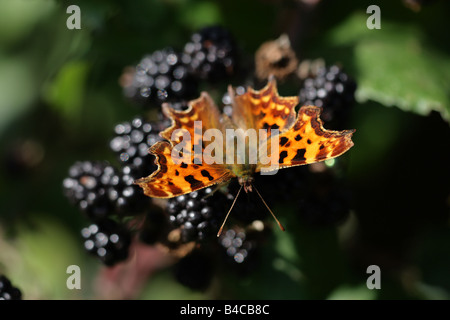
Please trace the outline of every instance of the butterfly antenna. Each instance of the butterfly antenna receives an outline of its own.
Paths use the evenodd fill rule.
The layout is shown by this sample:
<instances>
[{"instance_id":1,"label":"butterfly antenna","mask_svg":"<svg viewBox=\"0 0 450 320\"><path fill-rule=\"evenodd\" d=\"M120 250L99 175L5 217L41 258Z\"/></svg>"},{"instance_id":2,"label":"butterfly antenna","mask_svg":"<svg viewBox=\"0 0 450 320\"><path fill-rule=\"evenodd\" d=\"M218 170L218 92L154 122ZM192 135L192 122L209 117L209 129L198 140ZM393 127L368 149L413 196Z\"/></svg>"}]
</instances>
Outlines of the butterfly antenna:
<instances>
[{"instance_id":1,"label":"butterfly antenna","mask_svg":"<svg viewBox=\"0 0 450 320\"><path fill-rule=\"evenodd\" d=\"M219 230L217 234L217 237L221 236L222 230L227 220L229 215L233 208L242 189L243 185L241 185L241 186L231 206L231 207L228 212Z\"/></svg>"},{"instance_id":2,"label":"butterfly antenna","mask_svg":"<svg viewBox=\"0 0 450 320\"><path fill-rule=\"evenodd\" d=\"M254 185L252 185L255 190L262 201L263 203L271 214L273 218L274 218L277 223L279 227L282 231L285 231L285 229L280 222L276 217L275 215L266 203L258 190Z\"/></svg>"}]
</instances>

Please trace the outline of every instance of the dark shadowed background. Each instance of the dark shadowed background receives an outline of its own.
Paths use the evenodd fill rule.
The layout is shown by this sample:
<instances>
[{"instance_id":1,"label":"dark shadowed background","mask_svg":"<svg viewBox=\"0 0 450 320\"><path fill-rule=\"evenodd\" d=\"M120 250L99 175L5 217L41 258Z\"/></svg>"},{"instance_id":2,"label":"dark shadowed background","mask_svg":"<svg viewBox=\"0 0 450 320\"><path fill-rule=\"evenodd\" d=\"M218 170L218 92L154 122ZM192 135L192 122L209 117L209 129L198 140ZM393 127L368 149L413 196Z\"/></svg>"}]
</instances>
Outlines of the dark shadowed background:
<instances>
[{"instance_id":1,"label":"dark shadowed background","mask_svg":"<svg viewBox=\"0 0 450 320\"><path fill-rule=\"evenodd\" d=\"M224 298L253 299L450 299L450 127L450 41L447 16L450 9L449 1L396 1L355 1L245 0L202 1L186 0L100 1L0 0L0 271L22 290L24 299L85 299L89 298L194 299ZM346 129L355 129L354 146L345 156L345 185L351 192L351 210L343 222L323 225L297 219L294 209L282 205L272 208L288 230L283 233L275 227L260 249L261 257L250 273L240 274L221 265L206 290L193 290L179 283L172 273L173 259L151 246L140 245L141 265L108 268L84 251L80 230L90 222L63 196L62 182L72 164L79 160L106 160L117 163L109 147L115 125L145 112L124 97L119 79L125 67L136 65L144 55L169 46L181 51L193 32L212 24L222 25L233 34L244 55L250 61L261 44L287 33L299 60L322 58L328 64L339 63L357 83L356 102ZM79 265L82 273L82 290L67 290L68 265ZM81 8L81 30L68 30L66 8L73 3ZM368 30L366 8L375 3L381 8L381 30ZM381 272L381 290L369 290L366 286L368 265L379 265ZM212 95L218 104L227 84L241 85L239 78L232 78L217 86ZM297 95L300 87L288 82L279 88L282 95ZM148 116L155 120L155 112L149 111Z\"/></svg>"}]
</instances>

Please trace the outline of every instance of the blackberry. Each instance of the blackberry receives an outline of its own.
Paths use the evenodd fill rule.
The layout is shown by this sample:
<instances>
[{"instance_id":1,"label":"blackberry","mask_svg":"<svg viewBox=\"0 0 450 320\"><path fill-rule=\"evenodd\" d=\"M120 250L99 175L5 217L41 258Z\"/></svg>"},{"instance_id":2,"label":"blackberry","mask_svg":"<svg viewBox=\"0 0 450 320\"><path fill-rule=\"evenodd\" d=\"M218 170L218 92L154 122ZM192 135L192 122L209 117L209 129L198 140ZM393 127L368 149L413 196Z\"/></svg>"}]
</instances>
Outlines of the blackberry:
<instances>
[{"instance_id":1,"label":"blackberry","mask_svg":"<svg viewBox=\"0 0 450 320\"><path fill-rule=\"evenodd\" d=\"M176 228L181 228L181 242L201 241L212 235L216 234L228 207L231 203L222 192L218 191L212 195L213 189L210 187L204 189L192 192L188 194L169 199L168 204L168 210L170 223Z\"/></svg>"},{"instance_id":2,"label":"blackberry","mask_svg":"<svg viewBox=\"0 0 450 320\"><path fill-rule=\"evenodd\" d=\"M154 104L159 105L164 102L184 100L193 98L198 95L198 84L196 79L189 73L188 69L181 60L181 55L169 48L156 51L151 54L145 56L137 65L131 81L127 81L124 86L124 95L142 105L147 106Z\"/></svg>"},{"instance_id":3,"label":"blackberry","mask_svg":"<svg viewBox=\"0 0 450 320\"><path fill-rule=\"evenodd\" d=\"M2 275L0 275L0 300L21 300L22 298L22 294L20 290L12 285L10 281L6 276Z\"/></svg>"},{"instance_id":4,"label":"blackberry","mask_svg":"<svg viewBox=\"0 0 450 320\"><path fill-rule=\"evenodd\" d=\"M265 233L264 231L250 230L246 230L235 227L229 229L222 233L218 240L220 246L223 250L223 256L227 264L232 267L235 271L244 273L244 274L252 270L257 266L259 257L259 247L262 242Z\"/></svg>"},{"instance_id":5,"label":"blackberry","mask_svg":"<svg viewBox=\"0 0 450 320\"><path fill-rule=\"evenodd\" d=\"M178 261L173 270L176 280L182 284L192 289L202 290L207 288L211 281L214 269L214 265L210 255L205 252L201 251L197 249L193 251Z\"/></svg>"},{"instance_id":6,"label":"blackberry","mask_svg":"<svg viewBox=\"0 0 450 320\"><path fill-rule=\"evenodd\" d=\"M93 221L101 220L114 214L126 214L135 213L144 210L149 203L150 199L143 194L139 186L134 185L134 181L140 177L140 171L131 166L126 166L118 170L106 162L97 162L86 161L82 162L76 162L69 170L69 177L65 178L63 182L64 193L71 203L75 205Z\"/></svg>"},{"instance_id":7,"label":"blackberry","mask_svg":"<svg viewBox=\"0 0 450 320\"><path fill-rule=\"evenodd\" d=\"M134 184L134 181L142 176L140 170L132 166L124 166L119 172L109 165L105 170L103 177L107 187L108 197L112 204L115 213L122 214L122 215L131 214L143 211L146 207L150 205L150 198L144 195L142 190L138 185Z\"/></svg>"},{"instance_id":8,"label":"blackberry","mask_svg":"<svg viewBox=\"0 0 450 320\"><path fill-rule=\"evenodd\" d=\"M227 256L233 258L231 259L237 263L243 263L247 258L249 254L254 248L254 243L251 241L246 241L246 233L242 230L243 231L238 231L234 229L229 229L220 235L219 242L221 246L225 249Z\"/></svg>"},{"instance_id":9,"label":"blackberry","mask_svg":"<svg viewBox=\"0 0 450 320\"><path fill-rule=\"evenodd\" d=\"M350 113L351 108L355 101L354 95L356 88L356 84L340 67L333 65L334 66L320 68L315 75L311 75L305 79L299 95L300 105L314 105L322 108L321 118L325 123L327 127L334 129L342 129Z\"/></svg>"},{"instance_id":10,"label":"blackberry","mask_svg":"<svg viewBox=\"0 0 450 320\"><path fill-rule=\"evenodd\" d=\"M69 172L69 176L63 180L64 194L72 204L78 206L81 211L85 212L87 216L94 220L102 219L106 217L113 211L113 207L112 203L108 197L108 186L106 186L112 182L105 180L109 174L104 176L104 172L108 164L105 162L79 161L70 167Z\"/></svg>"},{"instance_id":11,"label":"blackberry","mask_svg":"<svg viewBox=\"0 0 450 320\"><path fill-rule=\"evenodd\" d=\"M131 239L129 232L121 225L110 219L105 219L100 222L93 224L86 228L82 229L81 233L84 240L84 248L90 253L96 256L107 266L111 266L121 261L125 260L128 256Z\"/></svg>"},{"instance_id":12,"label":"blackberry","mask_svg":"<svg viewBox=\"0 0 450 320\"><path fill-rule=\"evenodd\" d=\"M183 62L188 65L192 74L199 78L213 82L221 80L233 75L237 71L238 55L238 50L233 37L229 31L220 26L210 26L202 29L195 33L191 37L191 41L186 44L184 48Z\"/></svg>"},{"instance_id":13,"label":"blackberry","mask_svg":"<svg viewBox=\"0 0 450 320\"><path fill-rule=\"evenodd\" d=\"M154 164L155 157L147 152L148 150L153 144L163 139L159 135L160 132L168 122L154 123L146 122L140 117L136 117L130 122L126 122L116 125L114 130L115 136L110 142L110 147L117 156L118 160L121 165L131 165L141 172L141 176L149 176L157 167L155 163Z\"/></svg>"},{"instance_id":14,"label":"blackberry","mask_svg":"<svg viewBox=\"0 0 450 320\"><path fill-rule=\"evenodd\" d=\"M233 104L232 98L228 92L226 92L222 97L222 101L223 107L222 105L223 113L229 117L231 117L232 116ZM235 94L238 95L242 95L246 92L246 88L243 86L239 86L235 88Z\"/></svg>"}]
</instances>

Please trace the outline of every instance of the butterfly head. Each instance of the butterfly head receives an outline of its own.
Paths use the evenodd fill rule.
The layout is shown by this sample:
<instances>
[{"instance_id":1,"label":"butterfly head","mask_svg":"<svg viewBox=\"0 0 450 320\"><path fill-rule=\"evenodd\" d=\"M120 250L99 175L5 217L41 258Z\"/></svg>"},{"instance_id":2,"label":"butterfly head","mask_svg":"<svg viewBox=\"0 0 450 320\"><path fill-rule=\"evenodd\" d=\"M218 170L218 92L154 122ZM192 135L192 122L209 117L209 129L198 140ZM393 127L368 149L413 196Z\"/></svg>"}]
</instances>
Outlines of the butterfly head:
<instances>
[{"instance_id":1,"label":"butterfly head","mask_svg":"<svg viewBox=\"0 0 450 320\"><path fill-rule=\"evenodd\" d=\"M252 185L254 180L253 177L249 176L247 177L239 177L238 180L239 183L243 188L246 193L251 192L253 191L253 187Z\"/></svg>"}]
</instances>

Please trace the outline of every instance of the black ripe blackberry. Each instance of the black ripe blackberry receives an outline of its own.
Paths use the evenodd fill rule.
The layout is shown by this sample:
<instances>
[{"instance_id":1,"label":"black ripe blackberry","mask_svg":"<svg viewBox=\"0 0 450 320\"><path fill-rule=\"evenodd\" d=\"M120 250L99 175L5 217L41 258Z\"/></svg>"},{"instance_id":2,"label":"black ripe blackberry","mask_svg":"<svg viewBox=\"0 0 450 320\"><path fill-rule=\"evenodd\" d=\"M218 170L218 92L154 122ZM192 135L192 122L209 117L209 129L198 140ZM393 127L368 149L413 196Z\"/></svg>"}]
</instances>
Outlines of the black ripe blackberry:
<instances>
[{"instance_id":1,"label":"black ripe blackberry","mask_svg":"<svg viewBox=\"0 0 450 320\"><path fill-rule=\"evenodd\" d=\"M164 102L184 100L188 100L194 98L198 95L197 80L191 76L187 68L181 60L181 55L169 48L156 51L151 54L144 57L137 65L131 81L127 82L124 87L124 95L129 98L143 105L149 105L154 104L159 105Z\"/></svg>"},{"instance_id":2,"label":"black ripe blackberry","mask_svg":"<svg viewBox=\"0 0 450 320\"><path fill-rule=\"evenodd\" d=\"M184 48L183 62L190 67L190 71L196 76L202 79L214 82L218 81L235 74L237 68L238 56L237 48L234 39L228 30L219 26L210 26L202 29L192 35L191 41L186 44Z\"/></svg>"},{"instance_id":3,"label":"black ripe blackberry","mask_svg":"<svg viewBox=\"0 0 450 320\"><path fill-rule=\"evenodd\" d=\"M300 105L314 105L322 108L321 118L325 123L326 127L332 129L342 129L350 113L350 111L355 101L354 95L356 88L356 84L340 67L333 65L334 66L320 68L315 75L311 75L305 79L299 95L300 101Z\"/></svg>"},{"instance_id":4,"label":"black ripe blackberry","mask_svg":"<svg viewBox=\"0 0 450 320\"><path fill-rule=\"evenodd\" d=\"M173 198L168 200L168 209L170 222L173 227L181 229L181 242L197 241L201 241L210 236L216 234L224 217L230 203L222 192L218 191L212 194L214 188L206 188Z\"/></svg>"},{"instance_id":5,"label":"black ripe blackberry","mask_svg":"<svg viewBox=\"0 0 450 320\"><path fill-rule=\"evenodd\" d=\"M91 220L96 221L101 220L114 214L128 215L144 210L149 203L149 198L145 196L139 186L136 185L132 182L141 177L140 171L131 166L124 166L119 170L112 166L106 162L99 162L85 161L83 162L76 162L69 170L69 177L65 178L63 182L64 193L71 203L79 207Z\"/></svg>"},{"instance_id":6,"label":"black ripe blackberry","mask_svg":"<svg viewBox=\"0 0 450 320\"><path fill-rule=\"evenodd\" d=\"M221 246L225 249L227 256L233 258L231 259L237 263L242 263L245 261L249 254L254 248L254 244L250 241L246 241L246 234L242 229L241 231L233 229L229 229L223 232L219 238L219 242Z\"/></svg>"},{"instance_id":7,"label":"black ripe blackberry","mask_svg":"<svg viewBox=\"0 0 450 320\"><path fill-rule=\"evenodd\" d=\"M119 171L108 165L104 172L104 181L107 187L108 198L111 202L115 213L123 215L127 215L143 211L150 205L150 198L144 195L142 189L133 182L142 176L142 175L140 170L132 166L124 166Z\"/></svg>"},{"instance_id":8,"label":"black ripe blackberry","mask_svg":"<svg viewBox=\"0 0 450 320\"><path fill-rule=\"evenodd\" d=\"M182 284L192 289L201 290L206 289L210 283L213 273L214 269L214 265L210 255L203 251L197 250L193 251L189 254L178 261L173 270L176 280Z\"/></svg>"},{"instance_id":9,"label":"black ripe blackberry","mask_svg":"<svg viewBox=\"0 0 450 320\"><path fill-rule=\"evenodd\" d=\"M105 219L100 222L93 224L86 228L82 229L81 233L84 240L84 248L90 253L98 257L105 265L110 266L124 260L128 257L130 243L131 241L129 231L119 224L110 219Z\"/></svg>"},{"instance_id":10,"label":"black ripe blackberry","mask_svg":"<svg viewBox=\"0 0 450 320\"><path fill-rule=\"evenodd\" d=\"M108 173L104 176L104 171L109 165L105 162L80 161L71 166L69 170L69 176L63 180L64 193L71 203L76 205L92 219L97 220L107 217L113 210L113 206L108 196L108 187L110 184Z\"/></svg>"},{"instance_id":11,"label":"black ripe blackberry","mask_svg":"<svg viewBox=\"0 0 450 320\"><path fill-rule=\"evenodd\" d=\"M167 121L164 121L156 123L146 122L141 117L136 117L130 122L121 123L115 126L115 136L110 142L110 147L117 156L119 162L123 165L129 165L133 166L138 170L142 176L149 176L157 167L154 163L155 157L148 153L148 149L155 143L163 139L158 134L169 125Z\"/></svg>"},{"instance_id":12,"label":"black ripe blackberry","mask_svg":"<svg viewBox=\"0 0 450 320\"><path fill-rule=\"evenodd\" d=\"M2 275L0 275L0 300L20 300L22 299L22 295L20 290L12 285L10 281L6 276Z\"/></svg>"},{"instance_id":13,"label":"black ripe blackberry","mask_svg":"<svg viewBox=\"0 0 450 320\"><path fill-rule=\"evenodd\" d=\"M239 272L249 272L257 266L258 258L258 247L262 242L264 231L248 230L241 229L236 227L223 231L218 240L220 247L224 249L223 251L226 263L234 268Z\"/></svg>"}]
</instances>

